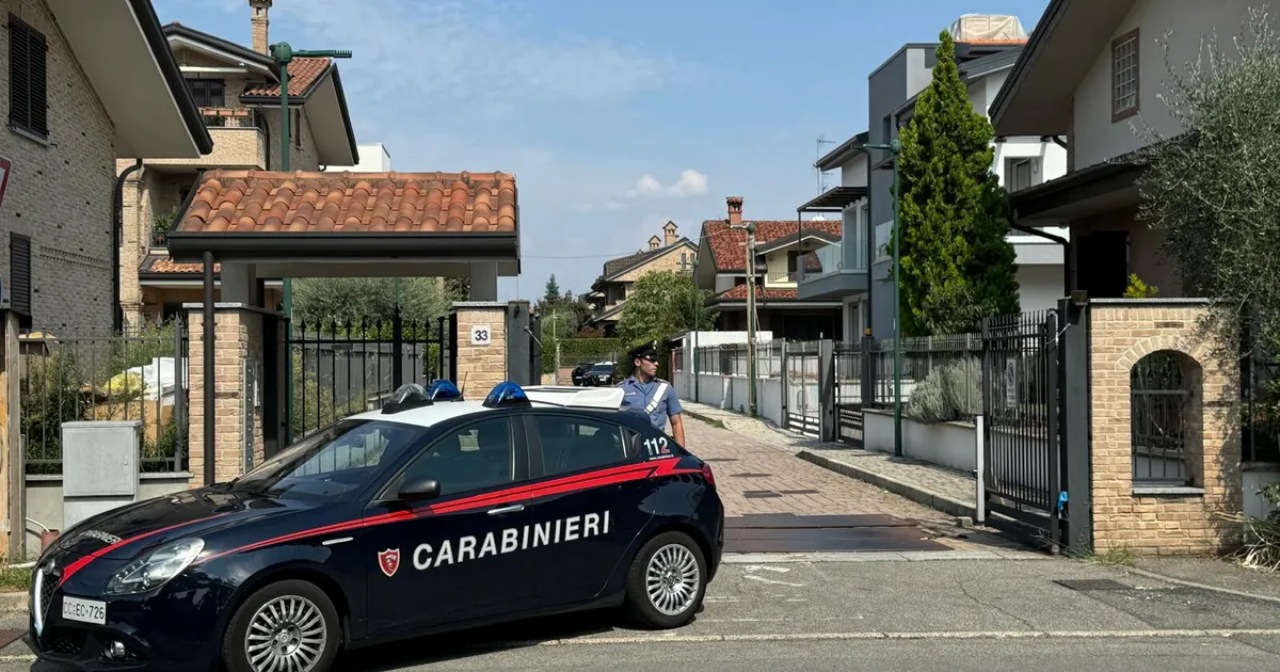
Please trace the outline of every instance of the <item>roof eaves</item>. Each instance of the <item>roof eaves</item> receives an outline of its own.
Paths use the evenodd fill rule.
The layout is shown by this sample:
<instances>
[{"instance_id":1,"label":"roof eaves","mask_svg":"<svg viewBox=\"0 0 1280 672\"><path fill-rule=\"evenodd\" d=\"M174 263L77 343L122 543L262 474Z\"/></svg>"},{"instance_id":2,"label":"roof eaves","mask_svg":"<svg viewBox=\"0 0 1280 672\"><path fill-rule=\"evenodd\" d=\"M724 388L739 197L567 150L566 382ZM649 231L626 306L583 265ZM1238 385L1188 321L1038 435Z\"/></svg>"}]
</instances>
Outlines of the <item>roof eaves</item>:
<instances>
[{"instance_id":1,"label":"roof eaves","mask_svg":"<svg viewBox=\"0 0 1280 672\"><path fill-rule=\"evenodd\" d=\"M869 139L869 131L864 131L855 135L819 159L814 163L815 167L823 171L830 170L842 166L854 153L866 151L862 147Z\"/></svg>"},{"instance_id":2,"label":"roof eaves","mask_svg":"<svg viewBox=\"0 0 1280 672\"><path fill-rule=\"evenodd\" d=\"M145 38L167 84L170 89L183 120L200 153L208 155L213 149L213 141L202 115L184 78L165 37L158 17L150 0L128 0L137 19Z\"/></svg>"},{"instance_id":3,"label":"roof eaves","mask_svg":"<svg viewBox=\"0 0 1280 672\"><path fill-rule=\"evenodd\" d=\"M1019 87L1032 63L1037 57L1045 42L1054 31L1058 21L1070 0L1051 0L1032 32L1028 41L1022 50L1010 73L989 107L988 116L994 126L998 125L998 120L1004 113L1011 95Z\"/></svg>"},{"instance_id":4,"label":"roof eaves","mask_svg":"<svg viewBox=\"0 0 1280 672\"><path fill-rule=\"evenodd\" d=\"M227 52L243 60L252 62L266 69L274 75L276 67L274 60L268 56L257 52L238 44L211 34L188 27L176 21L163 26L162 30L166 39L172 36L178 36L193 41L202 43L218 50Z\"/></svg>"}]
</instances>

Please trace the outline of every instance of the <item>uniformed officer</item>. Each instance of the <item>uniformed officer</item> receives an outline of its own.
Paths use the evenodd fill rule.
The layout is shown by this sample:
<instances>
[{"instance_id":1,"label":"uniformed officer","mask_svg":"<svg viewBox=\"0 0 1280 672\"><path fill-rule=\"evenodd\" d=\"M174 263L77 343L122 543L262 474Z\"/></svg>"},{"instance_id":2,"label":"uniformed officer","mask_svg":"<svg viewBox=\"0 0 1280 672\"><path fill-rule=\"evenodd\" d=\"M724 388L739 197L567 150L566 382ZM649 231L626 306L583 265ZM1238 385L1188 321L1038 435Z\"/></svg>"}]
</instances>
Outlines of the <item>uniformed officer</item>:
<instances>
[{"instance_id":1,"label":"uniformed officer","mask_svg":"<svg viewBox=\"0 0 1280 672\"><path fill-rule=\"evenodd\" d=\"M646 414L655 428L665 431L669 419L671 426L671 434L680 446L686 446L681 406L674 390L669 382L656 377L658 356L654 343L648 343L632 349L628 354L634 367L633 374L619 385L624 388L623 406Z\"/></svg>"}]
</instances>

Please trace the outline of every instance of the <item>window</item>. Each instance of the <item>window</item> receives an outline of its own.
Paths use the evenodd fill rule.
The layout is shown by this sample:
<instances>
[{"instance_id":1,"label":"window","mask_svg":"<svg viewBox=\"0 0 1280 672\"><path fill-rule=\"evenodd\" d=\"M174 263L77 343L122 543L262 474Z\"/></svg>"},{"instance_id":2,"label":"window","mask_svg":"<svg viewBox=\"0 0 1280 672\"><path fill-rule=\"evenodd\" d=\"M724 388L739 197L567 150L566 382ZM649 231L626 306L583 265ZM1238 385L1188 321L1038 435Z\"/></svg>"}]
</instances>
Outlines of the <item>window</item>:
<instances>
[{"instance_id":1,"label":"window","mask_svg":"<svg viewBox=\"0 0 1280 672\"><path fill-rule=\"evenodd\" d=\"M1030 187L1031 185L1031 170L1032 166L1030 157L1020 159L1009 159L1006 164L1005 179L1007 190L1013 192Z\"/></svg>"},{"instance_id":2,"label":"window","mask_svg":"<svg viewBox=\"0 0 1280 672\"><path fill-rule=\"evenodd\" d=\"M11 232L10 237L10 274L8 291L11 309L22 315L30 316L32 307L31 294L32 287L31 280L32 273L31 264L31 241L29 237Z\"/></svg>"},{"instance_id":3,"label":"window","mask_svg":"<svg viewBox=\"0 0 1280 672\"><path fill-rule=\"evenodd\" d=\"M393 497L403 484L417 479L430 478L439 482L441 495L448 495L498 486L515 482L515 450L509 418L504 417L479 422L454 431L434 443L421 455L414 459L401 476L394 480L382 494L382 498Z\"/></svg>"},{"instance_id":4,"label":"window","mask_svg":"<svg viewBox=\"0 0 1280 672\"><path fill-rule=\"evenodd\" d=\"M876 252L875 262L879 262L890 260L892 256L890 247L893 222L892 220L880 224L875 227L875 233L874 244Z\"/></svg>"},{"instance_id":5,"label":"window","mask_svg":"<svg viewBox=\"0 0 1280 672\"><path fill-rule=\"evenodd\" d=\"M186 80L195 102L198 107L209 108L219 108L226 107L225 98L225 82L220 79L203 79L194 78Z\"/></svg>"},{"instance_id":6,"label":"window","mask_svg":"<svg viewBox=\"0 0 1280 672\"><path fill-rule=\"evenodd\" d=\"M1135 29L1115 39L1112 43L1112 93L1113 123L1137 114L1139 107L1139 30Z\"/></svg>"},{"instance_id":7,"label":"window","mask_svg":"<svg viewBox=\"0 0 1280 672\"><path fill-rule=\"evenodd\" d=\"M537 416L535 422L540 443L545 473L549 475L568 473L622 463L629 458L621 427L587 419L553 416Z\"/></svg>"},{"instance_id":8,"label":"window","mask_svg":"<svg viewBox=\"0 0 1280 672\"><path fill-rule=\"evenodd\" d=\"M346 420L312 434L246 474L235 483L231 490L272 496L287 493L291 496L330 498L361 490L369 485L385 465L413 447L426 432L423 428L398 423L358 420Z\"/></svg>"},{"instance_id":9,"label":"window","mask_svg":"<svg viewBox=\"0 0 1280 672\"><path fill-rule=\"evenodd\" d=\"M292 113L293 119L291 129L291 134L293 137L294 144L297 148L302 146L302 117L300 109L294 109Z\"/></svg>"},{"instance_id":10,"label":"window","mask_svg":"<svg viewBox=\"0 0 1280 672\"><path fill-rule=\"evenodd\" d=\"M9 39L9 89L10 97L9 126L35 135L42 139L48 137L47 104L47 48L45 36L10 13L8 17Z\"/></svg>"}]
</instances>

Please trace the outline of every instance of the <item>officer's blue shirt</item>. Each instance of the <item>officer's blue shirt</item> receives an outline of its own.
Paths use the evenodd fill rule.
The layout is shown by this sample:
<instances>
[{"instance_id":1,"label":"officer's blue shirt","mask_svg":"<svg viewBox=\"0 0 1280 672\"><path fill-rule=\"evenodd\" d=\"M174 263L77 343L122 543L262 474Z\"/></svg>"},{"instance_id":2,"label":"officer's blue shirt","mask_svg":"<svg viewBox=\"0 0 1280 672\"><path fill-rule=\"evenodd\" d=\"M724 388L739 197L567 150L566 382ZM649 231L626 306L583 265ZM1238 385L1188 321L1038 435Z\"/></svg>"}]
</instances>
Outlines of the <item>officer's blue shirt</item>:
<instances>
[{"instance_id":1,"label":"officer's blue shirt","mask_svg":"<svg viewBox=\"0 0 1280 672\"><path fill-rule=\"evenodd\" d=\"M623 407L643 413L663 380L655 378L646 383L639 382L634 375L624 380L620 385L624 390ZM668 382L662 399L652 413L648 414L651 424L659 430L665 430L670 416L683 412L672 383Z\"/></svg>"}]
</instances>

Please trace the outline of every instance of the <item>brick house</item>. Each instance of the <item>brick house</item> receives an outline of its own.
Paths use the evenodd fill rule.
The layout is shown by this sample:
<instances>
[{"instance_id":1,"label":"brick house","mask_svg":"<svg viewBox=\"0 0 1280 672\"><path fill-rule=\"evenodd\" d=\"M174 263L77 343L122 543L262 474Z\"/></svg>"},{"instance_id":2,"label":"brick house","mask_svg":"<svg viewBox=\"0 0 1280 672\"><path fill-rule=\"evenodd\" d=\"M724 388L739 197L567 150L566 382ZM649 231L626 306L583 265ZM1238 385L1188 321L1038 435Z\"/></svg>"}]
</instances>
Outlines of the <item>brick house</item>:
<instances>
[{"instance_id":1,"label":"brick house","mask_svg":"<svg viewBox=\"0 0 1280 672\"><path fill-rule=\"evenodd\" d=\"M249 0L253 45L248 48L175 22L163 26L164 36L216 145L211 153L197 159L174 159L146 162L139 168L131 161L119 161L117 168L126 178L121 301L128 323L162 320L180 313L183 302L199 301L201 280L199 264L176 263L168 253L165 234L192 193L202 171L214 168L245 170L279 170L281 130L278 67L269 56L269 0ZM295 58L290 64L290 170L313 171L332 166L354 166L360 159L336 62L327 58ZM276 307L281 299L281 280L265 279L266 305Z\"/></svg>"},{"instance_id":2,"label":"brick house","mask_svg":"<svg viewBox=\"0 0 1280 672\"><path fill-rule=\"evenodd\" d=\"M815 340L822 338L841 340L844 336L841 300L803 299L797 295L800 263L809 275L822 273L823 265L815 250L841 242L842 221L819 218L797 224L796 220L751 220L755 226L756 301L758 330L772 332L773 338ZM703 221L694 276L698 287L715 292L706 305L719 315L718 330L744 332L747 328L747 300L746 231L732 227L744 223L742 212L743 198L727 197L727 219Z\"/></svg>"},{"instance_id":3,"label":"brick house","mask_svg":"<svg viewBox=\"0 0 1280 672\"><path fill-rule=\"evenodd\" d=\"M692 271L698 247L686 237L681 237L677 235L678 226L669 220L663 227L663 239L655 235L648 240L648 249L630 255L609 260L604 263L602 273L595 281L585 299L593 306L594 316L588 321L589 325L603 330L607 336L613 336L629 290L639 278L650 272L669 270Z\"/></svg>"},{"instance_id":4,"label":"brick house","mask_svg":"<svg viewBox=\"0 0 1280 672\"><path fill-rule=\"evenodd\" d=\"M6 239L0 247L4 307L20 313L23 326L57 334L103 332L113 325L117 260L115 195L119 192L114 169L117 160L195 160L212 150L212 142L163 36L150 0L104 0L88 3L65 0L0 0L6 19L0 51L10 57L0 72L0 104L7 116L7 130L0 134L0 155L12 163L0 216Z\"/></svg>"}]
</instances>

